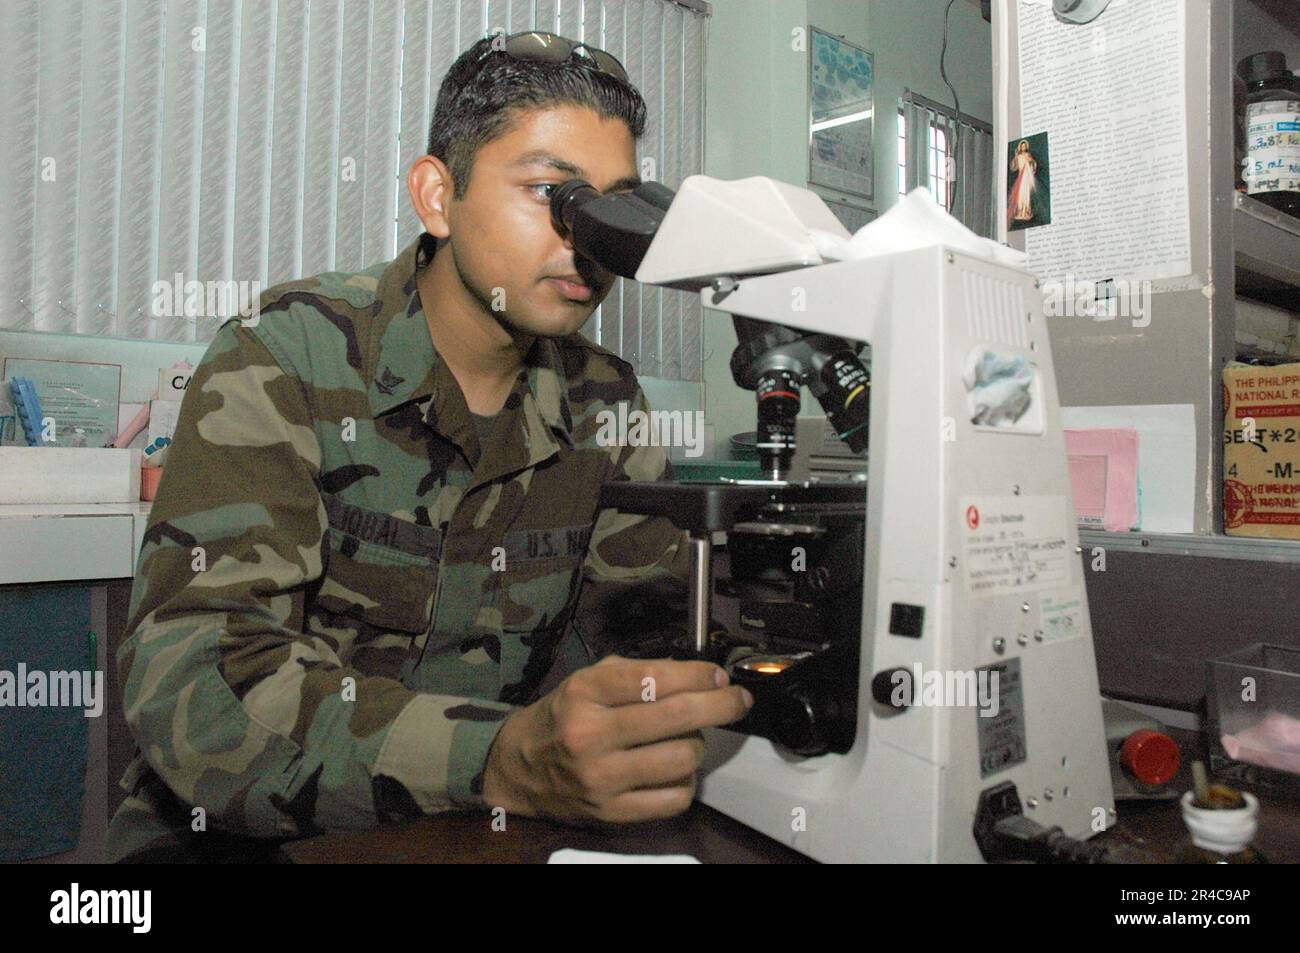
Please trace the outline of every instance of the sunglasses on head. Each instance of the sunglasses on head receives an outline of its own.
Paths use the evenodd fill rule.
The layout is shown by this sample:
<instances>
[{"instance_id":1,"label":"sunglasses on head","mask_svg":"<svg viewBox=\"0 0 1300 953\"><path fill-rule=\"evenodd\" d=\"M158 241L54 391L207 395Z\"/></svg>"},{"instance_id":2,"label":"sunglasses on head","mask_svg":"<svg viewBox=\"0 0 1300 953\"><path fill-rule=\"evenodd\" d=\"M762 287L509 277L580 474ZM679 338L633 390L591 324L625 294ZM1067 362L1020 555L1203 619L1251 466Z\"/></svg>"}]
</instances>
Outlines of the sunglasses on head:
<instances>
[{"instance_id":1,"label":"sunglasses on head","mask_svg":"<svg viewBox=\"0 0 1300 953\"><path fill-rule=\"evenodd\" d=\"M553 33L538 31L526 31L505 37L504 44L495 44L482 54L480 61L492 53L502 51L513 58L527 61L551 63L563 63L575 57L588 67L612 76L623 82L628 82L628 76L620 61L606 51Z\"/></svg>"}]
</instances>

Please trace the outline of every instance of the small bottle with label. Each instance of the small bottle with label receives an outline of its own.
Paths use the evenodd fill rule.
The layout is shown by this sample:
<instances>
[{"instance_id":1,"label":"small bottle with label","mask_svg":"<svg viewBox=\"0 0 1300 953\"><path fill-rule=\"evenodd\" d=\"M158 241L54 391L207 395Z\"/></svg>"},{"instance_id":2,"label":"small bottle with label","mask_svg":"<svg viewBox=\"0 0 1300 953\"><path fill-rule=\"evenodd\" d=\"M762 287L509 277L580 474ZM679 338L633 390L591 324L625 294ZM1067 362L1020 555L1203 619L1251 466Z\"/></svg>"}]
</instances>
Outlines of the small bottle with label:
<instances>
[{"instance_id":1,"label":"small bottle with label","mask_svg":"<svg viewBox=\"0 0 1300 953\"><path fill-rule=\"evenodd\" d=\"M1247 187L1244 176L1247 155L1246 146L1246 108L1247 90L1245 82L1238 73L1234 72L1233 80L1234 114L1234 189L1239 192L1246 193Z\"/></svg>"},{"instance_id":2,"label":"small bottle with label","mask_svg":"<svg viewBox=\"0 0 1300 953\"><path fill-rule=\"evenodd\" d=\"M1264 51L1247 57L1238 62L1237 73L1246 84L1245 125L1245 158L1243 178L1249 195L1283 212L1300 218L1300 82L1287 68L1285 53L1277 51Z\"/></svg>"},{"instance_id":3,"label":"small bottle with label","mask_svg":"<svg viewBox=\"0 0 1300 953\"><path fill-rule=\"evenodd\" d=\"M1191 842L1184 847L1180 860L1185 864L1254 864L1267 863L1266 858L1251 846L1257 827L1258 800L1251 793L1241 792L1222 783L1208 783L1203 763L1193 761L1194 789L1186 792L1180 801L1183 818L1191 835Z\"/></svg>"}]
</instances>

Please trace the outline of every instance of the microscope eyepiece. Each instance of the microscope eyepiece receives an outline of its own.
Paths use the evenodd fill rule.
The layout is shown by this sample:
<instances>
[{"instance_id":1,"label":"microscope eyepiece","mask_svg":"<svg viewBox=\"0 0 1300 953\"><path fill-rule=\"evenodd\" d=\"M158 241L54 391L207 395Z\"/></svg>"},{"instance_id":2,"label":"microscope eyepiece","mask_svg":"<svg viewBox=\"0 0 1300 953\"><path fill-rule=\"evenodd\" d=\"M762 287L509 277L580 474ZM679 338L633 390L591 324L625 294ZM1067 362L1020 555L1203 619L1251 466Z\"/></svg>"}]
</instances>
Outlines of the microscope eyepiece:
<instances>
[{"instance_id":1,"label":"microscope eyepiece","mask_svg":"<svg viewBox=\"0 0 1300 953\"><path fill-rule=\"evenodd\" d=\"M558 233L571 237L575 251L611 273L633 279L676 193L658 182L645 182L632 191L602 194L585 180L575 178L562 183L551 196L550 205L552 221Z\"/></svg>"},{"instance_id":2,"label":"microscope eyepiece","mask_svg":"<svg viewBox=\"0 0 1300 953\"><path fill-rule=\"evenodd\" d=\"M573 229L573 221L576 211L588 202L600 198L600 194L596 189L583 179L574 178L562 183L551 196L550 206L553 224L561 234L571 233Z\"/></svg>"}]
</instances>

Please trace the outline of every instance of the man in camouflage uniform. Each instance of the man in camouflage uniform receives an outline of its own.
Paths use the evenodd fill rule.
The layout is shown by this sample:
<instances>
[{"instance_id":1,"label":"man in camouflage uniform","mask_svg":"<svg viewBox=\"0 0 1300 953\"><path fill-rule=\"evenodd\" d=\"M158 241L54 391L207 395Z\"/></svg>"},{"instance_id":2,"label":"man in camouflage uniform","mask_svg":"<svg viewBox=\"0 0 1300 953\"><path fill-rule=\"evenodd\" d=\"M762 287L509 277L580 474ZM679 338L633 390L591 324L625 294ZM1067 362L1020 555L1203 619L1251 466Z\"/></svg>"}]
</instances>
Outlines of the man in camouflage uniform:
<instances>
[{"instance_id":1,"label":"man in camouflage uniform","mask_svg":"<svg viewBox=\"0 0 1300 953\"><path fill-rule=\"evenodd\" d=\"M577 173L605 192L633 187L645 106L631 86L576 62L540 65L488 50L483 40L456 61L440 92L429 151L408 173L410 195L427 231L394 260L354 273L332 272L268 289L256 317L226 321L193 374L142 547L119 669L138 751L121 784L130 794L110 823L109 860L247 859L252 845L461 808L493 807L564 820L626 821L675 814L689 806L702 750L699 728L736 721L748 700L713 664L611 658L584 668L683 605L689 547L670 522L597 509L602 481L672 478L663 447L599 444L600 412L649 408L629 363L576 334L614 282L550 225L548 190ZM645 705L645 677L654 679L658 702Z\"/></svg>"}]
</instances>

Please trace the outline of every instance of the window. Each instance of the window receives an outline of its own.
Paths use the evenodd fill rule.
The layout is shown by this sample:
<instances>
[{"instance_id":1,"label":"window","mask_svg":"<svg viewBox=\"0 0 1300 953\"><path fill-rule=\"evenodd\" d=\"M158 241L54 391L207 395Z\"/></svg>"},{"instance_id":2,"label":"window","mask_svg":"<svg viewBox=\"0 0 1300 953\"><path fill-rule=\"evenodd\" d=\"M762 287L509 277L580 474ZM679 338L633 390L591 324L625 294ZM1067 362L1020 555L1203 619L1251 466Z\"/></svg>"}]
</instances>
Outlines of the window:
<instances>
[{"instance_id":1,"label":"window","mask_svg":"<svg viewBox=\"0 0 1300 953\"><path fill-rule=\"evenodd\" d=\"M928 187L937 204L977 234L987 237L994 235L993 223L995 168L993 162L992 128L988 123L965 114L958 115L952 108L909 91L900 98L897 120L898 195L903 195L920 186ZM921 139L920 130L924 128L927 134Z\"/></svg>"},{"instance_id":2,"label":"window","mask_svg":"<svg viewBox=\"0 0 1300 953\"><path fill-rule=\"evenodd\" d=\"M928 187L936 203L947 209L951 209L953 196L956 188L955 168L949 154L947 130L931 121L928 126ZM900 197L907 195L907 126L905 112L900 108L898 112L898 193Z\"/></svg>"}]
</instances>

